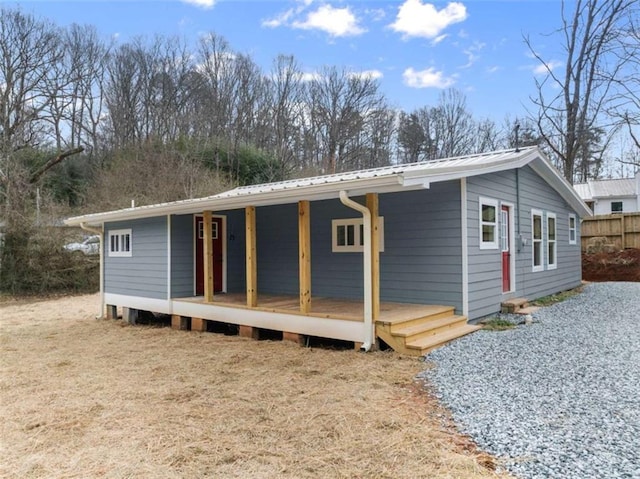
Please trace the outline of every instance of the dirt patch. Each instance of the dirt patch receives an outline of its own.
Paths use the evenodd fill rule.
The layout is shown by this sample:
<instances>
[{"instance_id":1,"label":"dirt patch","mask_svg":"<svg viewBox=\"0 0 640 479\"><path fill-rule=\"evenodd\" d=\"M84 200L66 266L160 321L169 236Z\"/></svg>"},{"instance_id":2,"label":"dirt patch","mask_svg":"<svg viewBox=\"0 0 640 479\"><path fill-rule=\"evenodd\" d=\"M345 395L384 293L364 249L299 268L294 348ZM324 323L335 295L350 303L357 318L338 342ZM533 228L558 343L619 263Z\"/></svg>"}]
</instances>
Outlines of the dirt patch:
<instances>
[{"instance_id":1,"label":"dirt patch","mask_svg":"<svg viewBox=\"0 0 640 479\"><path fill-rule=\"evenodd\" d=\"M455 432L447 412L412 379L425 364L388 352L364 353L307 348L280 341L255 341L218 334L177 331L159 327L126 325L121 321L94 320L98 299L96 295L35 302L6 302L0 305L0 476L9 478L80 477L192 478L201 477L284 478L414 478L495 478L492 458L478 452L471 442Z\"/></svg>"},{"instance_id":2,"label":"dirt patch","mask_svg":"<svg viewBox=\"0 0 640 479\"><path fill-rule=\"evenodd\" d=\"M626 250L610 253L583 254L582 259L582 276L585 281L629 281L636 282L640 281L640 249L626 249Z\"/></svg>"}]
</instances>

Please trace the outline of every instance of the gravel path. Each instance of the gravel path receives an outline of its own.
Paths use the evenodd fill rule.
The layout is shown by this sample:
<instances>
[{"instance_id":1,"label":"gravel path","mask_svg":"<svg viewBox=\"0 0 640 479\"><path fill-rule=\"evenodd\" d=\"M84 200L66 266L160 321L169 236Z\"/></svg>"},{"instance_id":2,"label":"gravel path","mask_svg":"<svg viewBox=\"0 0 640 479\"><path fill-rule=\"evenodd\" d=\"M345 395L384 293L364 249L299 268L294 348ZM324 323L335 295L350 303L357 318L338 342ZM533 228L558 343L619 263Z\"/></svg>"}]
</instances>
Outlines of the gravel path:
<instances>
[{"instance_id":1,"label":"gravel path","mask_svg":"<svg viewBox=\"0 0 640 479\"><path fill-rule=\"evenodd\" d=\"M498 457L508 471L521 478L577 478L640 478L640 283L595 283L585 287L583 293L563 302L542 309L533 315L534 323L503 332L479 331L430 353L426 358L436 366L421 373L435 386L437 395L450 409L462 432L469 434L482 449Z\"/></svg>"}]
</instances>

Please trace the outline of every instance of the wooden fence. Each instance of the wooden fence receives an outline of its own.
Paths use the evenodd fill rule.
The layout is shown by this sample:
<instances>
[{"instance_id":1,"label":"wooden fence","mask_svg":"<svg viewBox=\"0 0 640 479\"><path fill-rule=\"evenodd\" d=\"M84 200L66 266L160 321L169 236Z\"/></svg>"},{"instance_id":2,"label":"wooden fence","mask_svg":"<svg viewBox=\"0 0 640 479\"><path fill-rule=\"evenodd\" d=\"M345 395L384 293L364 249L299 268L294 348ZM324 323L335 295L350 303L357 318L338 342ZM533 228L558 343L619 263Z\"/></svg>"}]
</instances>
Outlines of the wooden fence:
<instances>
[{"instance_id":1,"label":"wooden fence","mask_svg":"<svg viewBox=\"0 0 640 479\"><path fill-rule=\"evenodd\" d=\"M603 215L599 215L588 218L583 218L581 225L581 246L583 251L585 251L590 238L597 237L607 237L609 243L615 245L616 249L636 248L640 249L640 212L635 213L631 213Z\"/></svg>"}]
</instances>

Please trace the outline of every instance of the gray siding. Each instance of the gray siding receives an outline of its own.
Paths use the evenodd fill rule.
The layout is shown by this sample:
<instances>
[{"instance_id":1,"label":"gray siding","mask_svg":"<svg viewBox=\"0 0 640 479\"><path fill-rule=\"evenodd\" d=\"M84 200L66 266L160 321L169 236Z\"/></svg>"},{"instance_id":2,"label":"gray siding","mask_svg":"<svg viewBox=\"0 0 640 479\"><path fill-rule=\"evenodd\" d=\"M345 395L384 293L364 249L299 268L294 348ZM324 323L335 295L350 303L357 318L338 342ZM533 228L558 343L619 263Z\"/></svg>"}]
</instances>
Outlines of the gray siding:
<instances>
[{"instance_id":1,"label":"gray siding","mask_svg":"<svg viewBox=\"0 0 640 479\"><path fill-rule=\"evenodd\" d=\"M157 299L167 299L167 222L166 217L156 217L129 221L114 222L105 224L105 235L108 242L108 234L109 230L126 229L132 229L131 239L132 251L132 257L109 257L108 252L108 247L105 248L105 292Z\"/></svg>"},{"instance_id":2,"label":"gray siding","mask_svg":"<svg viewBox=\"0 0 640 479\"><path fill-rule=\"evenodd\" d=\"M459 181L452 181L444 183L433 184L428 190L382 195L380 199L380 214L385 217L385 252L381 254L381 300L390 301L453 305L460 313L462 306L461 214Z\"/></svg>"},{"instance_id":3,"label":"gray siding","mask_svg":"<svg viewBox=\"0 0 640 479\"><path fill-rule=\"evenodd\" d=\"M227 216L227 292L232 293L240 293L246 291L245 286L246 269L245 258L245 214L244 210L235 210L218 213Z\"/></svg>"},{"instance_id":4,"label":"gray siding","mask_svg":"<svg viewBox=\"0 0 640 479\"><path fill-rule=\"evenodd\" d=\"M579 225L577 233L577 245L569 245L568 217L570 213L575 213L557 193L529 167L524 167L518 172L519 190L519 204L520 216L517 215L516 172L513 170L468 178L467 183L469 266L469 318L477 318L497 312L503 299L514 297L525 297L532 299L575 287L581 283L581 276ZM514 293L502 294L501 250L479 250L479 197L486 197L513 204L515 208L514 215L516 240L515 263L516 275ZM557 249L557 269L532 272L532 241L531 209L543 210L545 223L547 212L556 213ZM518 233L527 240L527 244L519 247ZM546 241L543 245L546 260Z\"/></svg>"},{"instance_id":5,"label":"gray siding","mask_svg":"<svg viewBox=\"0 0 640 479\"><path fill-rule=\"evenodd\" d=\"M298 294L298 222L297 204L269 206L256 208L256 238L258 289L258 293L277 294ZM311 215L313 219L313 205Z\"/></svg>"},{"instance_id":6,"label":"gray siding","mask_svg":"<svg viewBox=\"0 0 640 479\"><path fill-rule=\"evenodd\" d=\"M175 298L193 296L194 292L194 219L193 215L173 215L171 219L171 296Z\"/></svg>"}]
</instances>

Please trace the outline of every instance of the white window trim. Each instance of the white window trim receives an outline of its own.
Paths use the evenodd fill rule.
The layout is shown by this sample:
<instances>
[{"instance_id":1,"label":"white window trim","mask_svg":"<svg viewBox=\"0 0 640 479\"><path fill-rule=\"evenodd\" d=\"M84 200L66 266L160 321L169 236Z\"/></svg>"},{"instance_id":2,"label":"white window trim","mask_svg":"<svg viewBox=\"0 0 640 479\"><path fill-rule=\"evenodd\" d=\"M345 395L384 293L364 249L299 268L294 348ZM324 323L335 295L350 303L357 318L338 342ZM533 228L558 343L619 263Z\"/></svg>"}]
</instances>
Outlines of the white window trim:
<instances>
[{"instance_id":1,"label":"white window trim","mask_svg":"<svg viewBox=\"0 0 640 479\"><path fill-rule=\"evenodd\" d=\"M532 271L535 272L544 271L545 257L544 250L545 224L544 218L543 211L535 209L531 209L531 249L532 259L531 257ZM535 248L536 240L534 236L534 217L539 215L541 223L541 236L539 240L537 240L540 244L540 255L541 253L540 261L540 265L535 265L535 252L534 254Z\"/></svg>"},{"instance_id":2,"label":"white window trim","mask_svg":"<svg viewBox=\"0 0 640 479\"><path fill-rule=\"evenodd\" d=\"M577 244L577 219L575 214L569 214L568 224L569 230L569 244L573 245ZM571 226L571 221L573 218L573 229ZM572 232L573 234L573 240L572 237Z\"/></svg>"},{"instance_id":3,"label":"white window trim","mask_svg":"<svg viewBox=\"0 0 640 479\"><path fill-rule=\"evenodd\" d=\"M363 225L363 218L347 218L345 219L336 219L332 220L332 252L336 253L359 252L363 252L364 249L362 244L360 244L360 226ZM338 237L337 232L337 226L348 226L350 225L354 226L354 245L338 245L337 242ZM384 253L384 217L379 217L378 227L379 241L379 251Z\"/></svg>"},{"instance_id":4,"label":"white window trim","mask_svg":"<svg viewBox=\"0 0 640 479\"><path fill-rule=\"evenodd\" d=\"M119 229L117 230L109 230L108 235L108 241L107 245L108 249L108 257L132 257L132 229ZM129 249L124 251L121 250L121 241L122 237L129 235ZM118 251L112 251L112 244L113 238L117 238L118 244Z\"/></svg>"},{"instance_id":5,"label":"white window trim","mask_svg":"<svg viewBox=\"0 0 640 479\"><path fill-rule=\"evenodd\" d=\"M547 269L550 270L557 269L557 264L558 260L557 255L558 250L557 245L557 218L555 213L547 212L545 221L546 225L544 238L546 239L546 261ZM555 235L555 239L551 240L549 236L549 219L554 218ZM554 251L554 263L550 263L550 256L548 253L551 245L553 245Z\"/></svg>"},{"instance_id":6,"label":"white window trim","mask_svg":"<svg viewBox=\"0 0 640 479\"><path fill-rule=\"evenodd\" d=\"M500 212L499 203L497 200L489 198L479 197L479 207L478 211L479 225L479 247L481 250L496 249L500 249L499 241L500 235L499 222ZM482 213L482 209L484 205L495 207L495 221L492 223L483 221ZM494 240L490 242L483 240L483 227L485 224L494 226Z\"/></svg>"}]
</instances>

